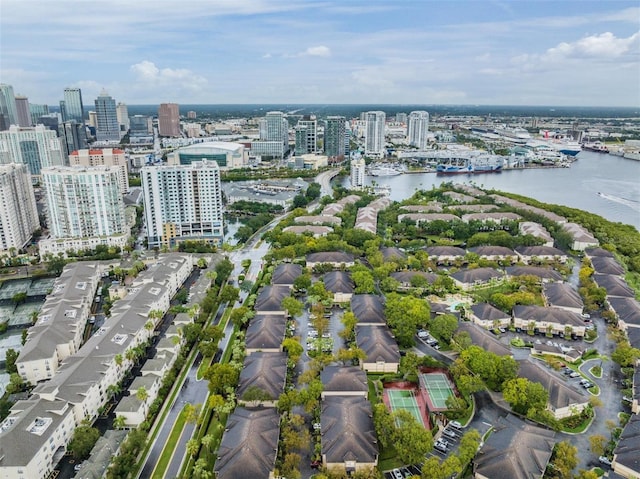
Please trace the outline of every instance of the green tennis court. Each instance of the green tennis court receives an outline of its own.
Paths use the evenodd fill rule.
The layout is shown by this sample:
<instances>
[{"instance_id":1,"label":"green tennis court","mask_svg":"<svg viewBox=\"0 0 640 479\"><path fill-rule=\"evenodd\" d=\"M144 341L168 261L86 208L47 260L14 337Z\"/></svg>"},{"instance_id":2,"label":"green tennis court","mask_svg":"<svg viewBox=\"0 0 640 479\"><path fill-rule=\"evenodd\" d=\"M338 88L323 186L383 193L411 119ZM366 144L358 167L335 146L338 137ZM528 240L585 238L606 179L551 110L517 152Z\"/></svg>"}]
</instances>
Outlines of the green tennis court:
<instances>
[{"instance_id":1,"label":"green tennis court","mask_svg":"<svg viewBox=\"0 0 640 479\"><path fill-rule=\"evenodd\" d=\"M454 395L454 392L448 379L444 373L427 373L420 375L428 395L430 404L436 409L447 409L446 401L449 397Z\"/></svg>"},{"instance_id":2,"label":"green tennis court","mask_svg":"<svg viewBox=\"0 0 640 479\"><path fill-rule=\"evenodd\" d=\"M412 414L420 425L425 426L419 407L417 400L412 390L398 389L388 389L386 390L392 411L402 409L406 410Z\"/></svg>"}]
</instances>

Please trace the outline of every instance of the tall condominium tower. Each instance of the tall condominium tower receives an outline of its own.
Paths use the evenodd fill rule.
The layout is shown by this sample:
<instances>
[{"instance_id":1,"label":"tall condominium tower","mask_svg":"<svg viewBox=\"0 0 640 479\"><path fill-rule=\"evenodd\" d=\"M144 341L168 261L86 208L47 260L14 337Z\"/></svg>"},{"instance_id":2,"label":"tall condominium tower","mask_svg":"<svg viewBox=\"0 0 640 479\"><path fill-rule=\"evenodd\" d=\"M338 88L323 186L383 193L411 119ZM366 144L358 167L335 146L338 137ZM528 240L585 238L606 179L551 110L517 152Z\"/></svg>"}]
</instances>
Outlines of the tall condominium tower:
<instances>
[{"instance_id":1,"label":"tall condominium tower","mask_svg":"<svg viewBox=\"0 0 640 479\"><path fill-rule=\"evenodd\" d=\"M95 149L86 149L73 150L69 155L69 164L72 166L82 166L86 167L93 166L113 166L119 168L119 183L121 188L122 194L126 194L129 190L127 159L123 150L113 148Z\"/></svg>"},{"instance_id":2,"label":"tall condominium tower","mask_svg":"<svg viewBox=\"0 0 640 479\"><path fill-rule=\"evenodd\" d=\"M395 117L395 121L398 123L406 124L408 120L407 114L405 113L397 113Z\"/></svg>"},{"instance_id":3,"label":"tall condominium tower","mask_svg":"<svg viewBox=\"0 0 640 479\"><path fill-rule=\"evenodd\" d=\"M23 127L28 127L32 126L30 111L29 106L28 98L24 96L16 96L15 99L17 118L17 122L18 126Z\"/></svg>"},{"instance_id":4,"label":"tall condominium tower","mask_svg":"<svg viewBox=\"0 0 640 479\"><path fill-rule=\"evenodd\" d=\"M33 232L40 227L34 192L29 171L26 165L13 163L8 165L0 165L0 213L0 251L7 251L13 248L17 250L25 246L32 236Z\"/></svg>"},{"instance_id":5,"label":"tall condominium tower","mask_svg":"<svg viewBox=\"0 0 640 479\"><path fill-rule=\"evenodd\" d=\"M0 84L0 130L4 130L8 129L10 125L17 125L17 115L15 97L13 87L7 84Z\"/></svg>"},{"instance_id":6,"label":"tall condominium tower","mask_svg":"<svg viewBox=\"0 0 640 479\"><path fill-rule=\"evenodd\" d=\"M82 96L80 88L64 88L64 104L63 121L74 120L80 124L84 124L84 116Z\"/></svg>"},{"instance_id":7,"label":"tall condominium tower","mask_svg":"<svg viewBox=\"0 0 640 479\"><path fill-rule=\"evenodd\" d=\"M277 157L282 158L289 149L289 143L288 136L289 124L283 113L278 111L267 112L266 116L259 121L259 141L252 142L251 150L253 154Z\"/></svg>"},{"instance_id":8,"label":"tall condominium tower","mask_svg":"<svg viewBox=\"0 0 640 479\"><path fill-rule=\"evenodd\" d=\"M64 164L66 157L63 150L60 139L55 131L47 128L43 125L38 125L34 127L22 128L13 125L6 131L0 132L0 164L19 163L27 165L32 175L39 175L42 168Z\"/></svg>"},{"instance_id":9,"label":"tall condominium tower","mask_svg":"<svg viewBox=\"0 0 640 479\"><path fill-rule=\"evenodd\" d=\"M366 127L365 132L365 155L373 157L384 157L385 133L385 121L386 117L384 112L380 111L370 111L365 114Z\"/></svg>"},{"instance_id":10,"label":"tall condominium tower","mask_svg":"<svg viewBox=\"0 0 640 479\"><path fill-rule=\"evenodd\" d=\"M127 229L120 180L120 172L117 166L65 167L44 168L42 172L42 183L46 198L47 211L46 212L48 227L53 238L62 239L97 237L106 237L124 234Z\"/></svg>"},{"instance_id":11,"label":"tall condominium tower","mask_svg":"<svg viewBox=\"0 0 640 479\"><path fill-rule=\"evenodd\" d=\"M33 125L38 125L38 119L42 116L48 115L49 113L48 105L42 104L36 104L30 103L29 106L32 124Z\"/></svg>"},{"instance_id":12,"label":"tall condominium tower","mask_svg":"<svg viewBox=\"0 0 640 479\"><path fill-rule=\"evenodd\" d=\"M345 118L341 116L329 116L326 120L326 124L324 134L324 153L330 158L340 161L345 157L345 147L346 125Z\"/></svg>"},{"instance_id":13,"label":"tall condominium tower","mask_svg":"<svg viewBox=\"0 0 640 479\"><path fill-rule=\"evenodd\" d=\"M350 177L351 187L354 189L359 189L364 186L365 174L365 161L362 157L351 161L350 168Z\"/></svg>"},{"instance_id":14,"label":"tall condominium tower","mask_svg":"<svg viewBox=\"0 0 640 479\"><path fill-rule=\"evenodd\" d=\"M116 102L104 89L95 101L96 115L96 141L107 141L120 142L120 130L117 118L116 109Z\"/></svg>"},{"instance_id":15,"label":"tall condominium tower","mask_svg":"<svg viewBox=\"0 0 640 479\"><path fill-rule=\"evenodd\" d=\"M428 143L427 139L429 120L429 113L425 111L412 111L409 116L408 121L408 132L407 137L409 145L414 146L420 149L425 149Z\"/></svg>"},{"instance_id":16,"label":"tall condominium tower","mask_svg":"<svg viewBox=\"0 0 640 479\"><path fill-rule=\"evenodd\" d=\"M223 242L223 215L222 192L220 184L220 174L217 162L204 160L186 165L154 166L142 168L141 173L144 198L144 208L149 247L164 246L170 247L183 240L196 240L219 244Z\"/></svg>"},{"instance_id":17,"label":"tall condominium tower","mask_svg":"<svg viewBox=\"0 0 640 479\"><path fill-rule=\"evenodd\" d=\"M117 118L121 131L125 133L129 130L130 124L127 105L123 103L118 103L116 108L116 112Z\"/></svg>"},{"instance_id":18,"label":"tall condominium tower","mask_svg":"<svg viewBox=\"0 0 640 479\"><path fill-rule=\"evenodd\" d=\"M158 112L158 131L160 136L175 137L180 137L180 128L179 105L175 103L161 103Z\"/></svg>"},{"instance_id":19,"label":"tall condominium tower","mask_svg":"<svg viewBox=\"0 0 640 479\"><path fill-rule=\"evenodd\" d=\"M306 116L297 123L295 130L295 155L313 154L316 153L317 133L317 121L314 114L310 116Z\"/></svg>"},{"instance_id":20,"label":"tall condominium tower","mask_svg":"<svg viewBox=\"0 0 640 479\"><path fill-rule=\"evenodd\" d=\"M58 128L63 147L66 155L68 156L73 152L87 147L87 136L85 124L79 124L74 120L70 120L62 123Z\"/></svg>"}]
</instances>

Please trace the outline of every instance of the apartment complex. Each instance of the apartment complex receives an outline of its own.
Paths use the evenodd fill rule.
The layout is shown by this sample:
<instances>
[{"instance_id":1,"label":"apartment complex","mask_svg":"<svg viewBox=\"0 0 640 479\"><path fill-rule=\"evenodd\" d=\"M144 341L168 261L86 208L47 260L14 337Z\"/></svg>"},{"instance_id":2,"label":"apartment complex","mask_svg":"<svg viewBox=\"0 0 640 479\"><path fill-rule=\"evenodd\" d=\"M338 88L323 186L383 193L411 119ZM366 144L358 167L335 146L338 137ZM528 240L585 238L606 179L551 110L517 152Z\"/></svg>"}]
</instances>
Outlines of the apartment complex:
<instances>
[{"instance_id":1,"label":"apartment complex","mask_svg":"<svg viewBox=\"0 0 640 479\"><path fill-rule=\"evenodd\" d=\"M18 126L23 127L28 127L32 126L28 98L25 96L16 96L15 99L17 122Z\"/></svg>"},{"instance_id":2,"label":"apartment complex","mask_svg":"<svg viewBox=\"0 0 640 479\"><path fill-rule=\"evenodd\" d=\"M317 142L317 122L314 114L310 116L306 116L298 122L295 128L295 155L313 154L316 152Z\"/></svg>"},{"instance_id":3,"label":"apartment complex","mask_svg":"<svg viewBox=\"0 0 640 479\"><path fill-rule=\"evenodd\" d=\"M0 425L0 441L2 448L0 459L0 476L7 479L44 478L48 476L63 455L76 427L86 419L93 421L110 398L109 387L120 382L133 365L127 351L145 344L154 333L155 326L161 319L149 313L155 310L165 313L169 309L170 300L192 271L194 259L189 255L160 255L159 262L148 267L127 289L127 295L115 303L112 312L103 325L84 345L71 352L75 346L73 333L84 328L84 301L91 301L96 285L93 279L105 265L80 263L68 266L55 284L51 299L47 299L45 306L35 327L48 330L30 333L27 343L17 363L19 373L25 378L28 364L32 374L36 360L25 361L26 355L41 356L39 367L46 372L47 359L52 370L50 378L39 383L28 400L19 401L12 407L8 417ZM53 351L61 351L67 357L63 362Z\"/></svg>"},{"instance_id":4,"label":"apartment complex","mask_svg":"<svg viewBox=\"0 0 640 479\"><path fill-rule=\"evenodd\" d=\"M0 251L18 250L26 245L31 238L33 232L39 228L39 220L33 188L30 175L27 166L23 164L10 164L8 165L0 165Z\"/></svg>"},{"instance_id":5,"label":"apartment complex","mask_svg":"<svg viewBox=\"0 0 640 479\"><path fill-rule=\"evenodd\" d=\"M180 125L179 106L175 103L163 103L159 105L158 114L158 131L160 136L173 137L180 137Z\"/></svg>"},{"instance_id":6,"label":"apartment complex","mask_svg":"<svg viewBox=\"0 0 640 479\"><path fill-rule=\"evenodd\" d=\"M82 149L72 152L69 156L69 162L70 166L83 166L87 167L100 166L114 166L119 168L119 182L123 195L129 191L128 176L128 165L125 153L124 151L116 148L104 148L102 149Z\"/></svg>"},{"instance_id":7,"label":"apartment complex","mask_svg":"<svg viewBox=\"0 0 640 479\"><path fill-rule=\"evenodd\" d=\"M15 97L14 91L12 86L7 84L0 84L0 130L4 130L8 129L10 125L17 125L17 115Z\"/></svg>"},{"instance_id":8,"label":"apartment complex","mask_svg":"<svg viewBox=\"0 0 640 479\"><path fill-rule=\"evenodd\" d=\"M408 144L422 150L422 149L426 149L428 142L429 113L425 111L413 111L409 114L408 121L408 131L407 136Z\"/></svg>"},{"instance_id":9,"label":"apartment complex","mask_svg":"<svg viewBox=\"0 0 640 479\"><path fill-rule=\"evenodd\" d=\"M119 126L122 133L126 133L130 128L130 124L127 105L121 102L116 105L116 115Z\"/></svg>"},{"instance_id":10,"label":"apartment complex","mask_svg":"<svg viewBox=\"0 0 640 479\"><path fill-rule=\"evenodd\" d=\"M380 111L370 111L365 113L365 156L368 156L380 158L384 156L385 136L385 122L386 116L384 112Z\"/></svg>"},{"instance_id":11,"label":"apartment complex","mask_svg":"<svg viewBox=\"0 0 640 479\"><path fill-rule=\"evenodd\" d=\"M119 142L121 137L120 134L120 129L117 118L116 107L116 102L104 89L95 101L96 117L96 141L113 142Z\"/></svg>"},{"instance_id":12,"label":"apartment complex","mask_svg":"<svg viewBox=\"0 0 640 479\"><path fill-rule=\"evenodd\" d=\"M0 164L19 163L27 165L31 175L39 176L42 168L64 165L66 159L62 147L61 142L56 133L42 125L24 128L13 125L8 130L0 132Z\"/></svg>"},{"instance_id":13,"label":"apartment complex","mask_svg":"<svg viewBox=\"0 0 640 479\"><path fill-rule=\"evenodd\" d=\"M129 230L126 222L120 181L121 168L115 166L96 166L92 167L57 167L44 169L42 173L42 183L45 194L47 223L50 231L50 237L39 242L41 256L61 253L65 254L69 250L78 250L93 249L98 245L125 247L129 234Z\"/></svg>"},{"instance_id":14,"label":"apartment complex","mask_svg":"<svg viewBox=\"0 0 640 479\"><path fill-rule=\"evenodd\" d=\"M181 241L196 240L219 244L223 242L223 215L222 192L220 184L220 171L217 162L204 160L186 165L152 166L143 168L141 172L144 200L145 217L149 247L170 247Z\"/></svg>"}]
</instances>

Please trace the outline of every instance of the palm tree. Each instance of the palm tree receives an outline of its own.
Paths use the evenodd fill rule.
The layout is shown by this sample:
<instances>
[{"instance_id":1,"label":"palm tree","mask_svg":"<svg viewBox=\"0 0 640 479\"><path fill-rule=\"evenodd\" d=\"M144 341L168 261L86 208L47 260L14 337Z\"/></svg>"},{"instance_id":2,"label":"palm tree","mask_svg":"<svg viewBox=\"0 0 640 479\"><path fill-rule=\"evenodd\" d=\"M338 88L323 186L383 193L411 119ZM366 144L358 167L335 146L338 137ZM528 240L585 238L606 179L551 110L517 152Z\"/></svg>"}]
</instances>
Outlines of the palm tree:
<instances>
[{"instance_id":1,"label":"palm tree","mask_svg":"<svg viewBox=\"0 0 640 479\"><path fill-rule=\"evenodd\" d=\"M124 416L120 415L116 416L113 422L113 427L117 429L123 429L126 425L126 420Z\"/></svg>"},{"instance_id":2,"label":"palm tree","mask_svg":"<svg viewBox=\"0 0 640 479\"><path fill-rule=\"evenodd\" d=\"M213 478L213 473L208 466L207 461L203 458L201 458L196 461L193 471L195 477L199 479L209 479Z\"/></svg>"},{"instance_id":3,"label":"palm tree","mask_svg":"<svg viewBox=\"0 0 640 479\"><path fill-rule=\"evenodd\" d=\"M143 386L136 391L136 396L140 401L145 402L149 398L149 394L145 387Z\"/></svg>"},{"instance_id":4,"label":"palm tree","mask_svg":"<svg viewBox=\"0 0 640 479\"><path fill-rule=\"evenodd\" d=\"M116 354L114 359L117 366L121 366L123 361L123 359L122 354L118 353L119 354Z\"/></svg>"},{"instance_id":5,"label":"palm tree","mask_svg":"<svg viewBox=\"0 0 640 479\"><path fill-rule=\"evenodd\" d=\"M116 383L117 384L112 384L107 387L107 391L109 398L110 399L118 394L122 391L120 384Z\"/></svg>"}]
</instances>

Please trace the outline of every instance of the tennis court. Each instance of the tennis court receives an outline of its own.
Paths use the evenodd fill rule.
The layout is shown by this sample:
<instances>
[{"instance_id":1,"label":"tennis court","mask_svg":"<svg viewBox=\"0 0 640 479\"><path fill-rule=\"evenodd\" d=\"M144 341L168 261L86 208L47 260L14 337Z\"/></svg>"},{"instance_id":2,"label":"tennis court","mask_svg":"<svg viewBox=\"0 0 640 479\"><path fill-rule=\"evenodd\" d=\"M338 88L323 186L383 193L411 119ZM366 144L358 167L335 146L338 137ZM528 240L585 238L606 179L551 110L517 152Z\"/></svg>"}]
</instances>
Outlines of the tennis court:
<instances>
[{"instance_id":1,"label":"tennis court","mask_svg":"<svg viewBox=\"0 0 640 479\"><path fill-rule=\"evenodd\" d=\"M446 402L447 398L454 395L453 389L447 377L444 373L425 373L421 375L421 379L428 396L429 403L433 406L433 409L447 409Z\"/></svg>"},{"instance_id":2,"label":"tennis court","mask_svg":"<svg viewBox=\"0 0 640 479\"><path fill-rule=\"evenodd\" d=\"M413 390L399 389L386 389L390 405L392 411L403 409L411 413L420 424L425 428L425 425L418 402Z\"/></svg>"}]
</instances>

